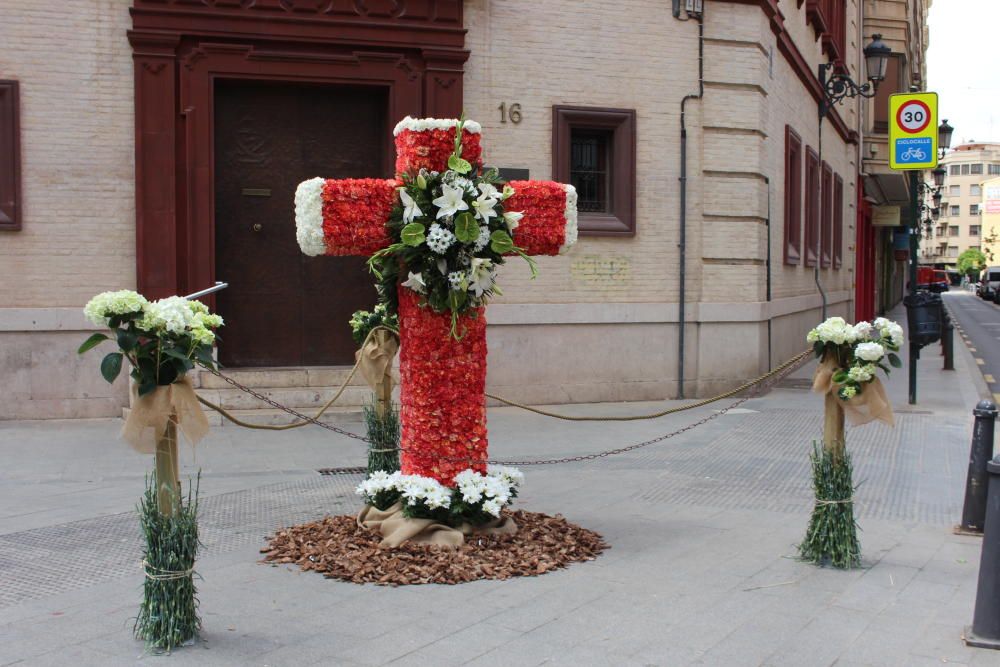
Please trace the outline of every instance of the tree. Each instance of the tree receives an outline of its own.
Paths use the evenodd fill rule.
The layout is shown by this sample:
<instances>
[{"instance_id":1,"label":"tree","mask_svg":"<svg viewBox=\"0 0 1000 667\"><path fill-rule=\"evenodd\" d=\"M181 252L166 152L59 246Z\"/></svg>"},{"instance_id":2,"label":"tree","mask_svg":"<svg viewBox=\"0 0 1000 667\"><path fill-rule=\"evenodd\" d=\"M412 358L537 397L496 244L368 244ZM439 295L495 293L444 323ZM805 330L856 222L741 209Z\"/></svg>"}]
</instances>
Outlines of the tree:
<instances>
[{"instance_id":1,"label":"tree","mask_svg":"<svg viewBox=\"0 0 1000 667\"><path fill-rule=\"evenodd\" d=\"M960 254L957 260L957 269L959 273L969 276L970 279L975 279L986 265L986 256L979 250L970 248Z\"/></svg>"}]
</instances>

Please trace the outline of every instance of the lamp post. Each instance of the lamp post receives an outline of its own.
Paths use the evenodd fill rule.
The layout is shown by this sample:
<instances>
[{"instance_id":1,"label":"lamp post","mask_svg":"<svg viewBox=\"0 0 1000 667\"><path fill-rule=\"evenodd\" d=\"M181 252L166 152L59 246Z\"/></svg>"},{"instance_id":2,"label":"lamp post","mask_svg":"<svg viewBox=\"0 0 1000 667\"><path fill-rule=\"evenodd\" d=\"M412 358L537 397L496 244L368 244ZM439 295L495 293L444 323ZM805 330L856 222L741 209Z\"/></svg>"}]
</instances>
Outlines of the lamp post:
<instances>
[{"instance_id":1,"label":"lamp post","mask_svg":"<svg viewBox=\"0 0 1000 667\"><path fill-rule=\"evenodd\" d=\"M860 85L849 76L844 69L837 71L837 63L829 62L819 64L818 78L825 95L819 105L818 138L818 160L822 165L822 125L831 108L845 99L852 99L858 97L869 98L874 97L879 83L885 79L889 57L893 51L881 40L881 33L872 35L872 40L863 50L867 81ZM822 234L816 234L816 262L814 272L814 279L822 300L822 320L827 319L827 298L820 279L820 269L822 262ZM816 193L817 201L822 201L820 193Z\"/></svg>"}]
</instances>

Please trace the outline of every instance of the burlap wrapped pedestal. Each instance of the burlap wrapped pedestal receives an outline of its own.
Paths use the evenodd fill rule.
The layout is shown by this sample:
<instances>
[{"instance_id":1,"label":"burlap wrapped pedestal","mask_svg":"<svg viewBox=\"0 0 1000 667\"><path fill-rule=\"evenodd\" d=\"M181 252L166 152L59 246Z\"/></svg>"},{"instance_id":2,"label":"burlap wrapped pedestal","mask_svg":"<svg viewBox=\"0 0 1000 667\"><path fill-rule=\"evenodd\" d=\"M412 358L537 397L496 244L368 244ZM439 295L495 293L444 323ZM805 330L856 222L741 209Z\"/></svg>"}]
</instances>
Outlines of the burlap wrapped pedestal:
<instances>
[{"instance_id":1,"label":"burlap wrapped pedestal","mask_svg":"<svg viewBox=\"0 0 1000 667\"><path fill-rule=\"evenodd\" d=\"M845 400L836 395L838 387L833 381L833 376L840 369L836 358L826 355L815 370L812 390L816 393L834 395L852 426L858 426L878 420L894 427L894 417L891 404L886 394L884 386L878 378L864 385L862 391L850 399Z\"/></svg>"},{"instance_id":2,"label":"burlap wrapped pedestal","mask_svg":"<svg viewBox=\"0 0 1000 667\"><path fill-rule=\"evenodd\" d=\"M508 516L477 526L467 523L455 528L430 519L409 518L402 515L402 503L397 503L383 511L369 505L361 510L357 518L358 526L379 531L383 538L379 546L385 548L394 548L406 541L419 544L430 544L456 549L462 545L466 535L512 535L517 533L517 524Z\"/></svg>"}]
</instances>

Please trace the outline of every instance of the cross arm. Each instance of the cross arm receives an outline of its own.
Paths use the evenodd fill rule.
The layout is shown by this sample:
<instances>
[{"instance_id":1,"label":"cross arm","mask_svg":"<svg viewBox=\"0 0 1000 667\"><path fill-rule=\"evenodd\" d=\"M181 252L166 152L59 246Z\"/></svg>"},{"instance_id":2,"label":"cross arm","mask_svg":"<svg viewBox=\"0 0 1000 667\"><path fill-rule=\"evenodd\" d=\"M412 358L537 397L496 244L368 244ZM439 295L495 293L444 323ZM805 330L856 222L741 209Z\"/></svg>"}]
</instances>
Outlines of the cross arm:
<instances>
[{"instance_id":1,"label":"cross arm","mask_svg":"<svg viewBox=\"0 0 1000 667\"><path fill-rule=\"evenodd\" d=\"M513 233L514 242L529 255L554 255L566 253L577 240L577 194L575 188L571 185L547 181L515 181L507 183L514 190L514 194L504 202L504 211L519 212L523 215Z\"/></svg>"},{"instance_id":2,"label":"cross arm","mask_svg":"<svg viewBox=\"0 0 1000 667\"><path fill-rule=\"evenodd\" d=\"M295 195L296 236L301 249L307 255L354 255L369 256L392 243L386 224L398 199L397 189L401 184L393 179L330 179L314 178L298 184Z\"/></svg>"}]
</instances>

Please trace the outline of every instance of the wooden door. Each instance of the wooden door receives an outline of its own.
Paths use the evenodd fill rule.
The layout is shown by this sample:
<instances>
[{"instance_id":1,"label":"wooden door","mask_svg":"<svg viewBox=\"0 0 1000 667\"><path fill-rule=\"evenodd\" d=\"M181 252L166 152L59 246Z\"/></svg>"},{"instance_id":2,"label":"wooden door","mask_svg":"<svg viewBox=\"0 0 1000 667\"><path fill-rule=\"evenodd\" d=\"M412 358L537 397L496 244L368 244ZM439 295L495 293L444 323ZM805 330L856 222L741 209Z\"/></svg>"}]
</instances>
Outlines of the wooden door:
<instances>
[{"instance_id":1,"label":"wooden door","mask_svg":"<svg viewBox=\"0 0 1000 667\"><path fill-rule=\"evenodd\" d=\"M306 257L296 243L293 200L296 184L309 178L385 177L386 96L375 89L220 80L215 88L215 238L217 279L227 281L231 286L218 294L217 308L226 321L219 347L220 362L230 366L352 365L354 348L348 321L352 312L360 308L370 309L377 300L372 278L362 257Z\"/></svg>"}]
</instances>

